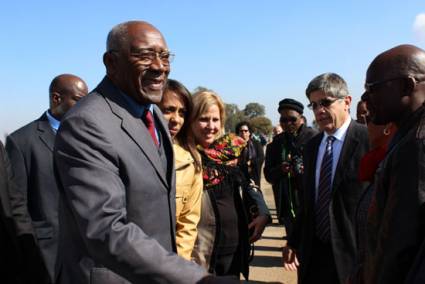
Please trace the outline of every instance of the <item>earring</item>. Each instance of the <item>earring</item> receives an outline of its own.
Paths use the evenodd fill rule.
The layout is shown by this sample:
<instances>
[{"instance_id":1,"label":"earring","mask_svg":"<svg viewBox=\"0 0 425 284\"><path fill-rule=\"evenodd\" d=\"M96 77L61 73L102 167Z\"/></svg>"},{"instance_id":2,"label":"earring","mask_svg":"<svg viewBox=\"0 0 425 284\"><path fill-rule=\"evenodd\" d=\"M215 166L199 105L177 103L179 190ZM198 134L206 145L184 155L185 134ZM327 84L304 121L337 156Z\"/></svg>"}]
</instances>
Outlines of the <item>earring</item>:
<instances>
[{"instance_id":1,"label":"earring","mask_svg":"<svg viewBox=\"0 0 425 284\"><path fill-rule=\"evenodd\" d=\"M383 131L383 133L385 136L389 136L391 133L390 127L391 125L389 124L387 125L386 126Z\"/></svg>"}]
</instances>

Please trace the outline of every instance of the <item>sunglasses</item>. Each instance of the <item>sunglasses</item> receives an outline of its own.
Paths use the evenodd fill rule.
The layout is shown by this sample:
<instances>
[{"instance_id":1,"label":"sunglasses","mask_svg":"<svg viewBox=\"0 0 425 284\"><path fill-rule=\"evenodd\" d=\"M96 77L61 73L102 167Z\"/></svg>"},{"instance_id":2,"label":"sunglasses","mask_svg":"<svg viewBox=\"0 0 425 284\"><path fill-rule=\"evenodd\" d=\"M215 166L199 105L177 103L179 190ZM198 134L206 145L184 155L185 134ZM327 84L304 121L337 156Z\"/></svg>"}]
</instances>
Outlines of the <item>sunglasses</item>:
<instances>
[{"instance_id":1,"label":"sunglasses","mask_svg":"<svg viewBox=\"0 0 425 284\"><path fill-rule=\"evenodd\" d=\"M246 133L244 132L249 132L249 130L247 129L240 129L239 132Z\"/></svg>"},{"instance_id":2,"label":"sunglasses","mask_svg":"<svg viewBox=\"0 0 425 284\"><path fill-rule=\"evenodd\" d=\"M292 117L281 117L280 120L281 123L288 123L290 122L295 123L298 119L298 117L294 117L290 116Z\"/></svg>"},{"instance_id":3,"label":"sunglasses","mask_svg":"<svg viewBox=\"0 0 425 284\"><path fill-rule=\"evenodd\" d=\"M308 108L312 110L315 110L320 107L328 108L329 107L335 102L338 100L342 100L340 98L334 99L324 98L326 99L319 100L318 102L314 102L314 101L307 105Z\"/></svg>"}]
</instances>

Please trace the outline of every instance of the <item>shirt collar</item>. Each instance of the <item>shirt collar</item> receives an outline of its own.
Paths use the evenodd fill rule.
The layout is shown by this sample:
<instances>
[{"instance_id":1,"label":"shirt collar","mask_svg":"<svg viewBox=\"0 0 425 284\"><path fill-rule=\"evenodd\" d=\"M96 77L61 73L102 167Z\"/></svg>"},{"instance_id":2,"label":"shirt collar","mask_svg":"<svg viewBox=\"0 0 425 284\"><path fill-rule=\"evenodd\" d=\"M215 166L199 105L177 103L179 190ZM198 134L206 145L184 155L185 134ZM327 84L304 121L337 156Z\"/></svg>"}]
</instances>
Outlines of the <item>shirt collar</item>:
<instances>
[{"instance_id":1,"label":"shirt collar","mask_svg":"<svg viewBox=\"0 0 425 284\"><path fill-rule=\"evenodd\" d=\"M142 117L142 116L147 108L153 115L153 104L148 104L144 105L140 104L137 102L131 97L120 90L119 89L120 95L122 95L123 96L129 107L132 114L137 117Z\"/></svg>"},{"instance_id":2,"label":"shirt collar","mask_svg":"<svg viewBox=\"0 0 425 284\"><path fill-rule=\"evenodd\" d=\"M343 141L346 133L351 121L351 117L349 116L340 128L339 128L332 134L328 134L325 130L323 140L321 141L326 141L326 140L328 136L332 136L336 138L336 140L338 140Z\"/></svg>"},{"instance_id":3,"label":"shirt collar","mask_svg":"<svg viewBox=\"0 0 425 284\"><path fill-rule=\"evenodd\" d=\"M60 125L60 121L55 118L50 112L50 110L47 110L46 113L47 118L50 125L53 131L56 133Z\"/></svg>"}]
</instances>

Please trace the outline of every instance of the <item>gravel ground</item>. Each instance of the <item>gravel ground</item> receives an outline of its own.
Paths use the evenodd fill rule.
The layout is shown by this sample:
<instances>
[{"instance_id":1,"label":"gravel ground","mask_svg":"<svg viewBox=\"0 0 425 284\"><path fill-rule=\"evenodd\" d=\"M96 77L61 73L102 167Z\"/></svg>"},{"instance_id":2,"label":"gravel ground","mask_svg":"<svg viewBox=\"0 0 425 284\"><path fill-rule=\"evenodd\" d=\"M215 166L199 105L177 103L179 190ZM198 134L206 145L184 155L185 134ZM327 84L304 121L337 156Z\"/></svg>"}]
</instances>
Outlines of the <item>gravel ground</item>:
<instances>
[{"instance_id":1,"label":"gravel ground","mask_svg":"<svg viewBox=\"0 0 425 284\"><path fill-rule=\"evenodd\" d=\"M264 180L262 180L262 188L265 199L273 216L273 223L267 227L261 239L255 243L255 255L250 267L250 281L244 281L241 283L273 283L296 284L297 282L295 272L289 272L284 270L282 266L282 259L281 248L284 244L283 236L286 234L283 226L279 225L276 219L274 201L271 186Z\"/></svg>"}]
</instances>

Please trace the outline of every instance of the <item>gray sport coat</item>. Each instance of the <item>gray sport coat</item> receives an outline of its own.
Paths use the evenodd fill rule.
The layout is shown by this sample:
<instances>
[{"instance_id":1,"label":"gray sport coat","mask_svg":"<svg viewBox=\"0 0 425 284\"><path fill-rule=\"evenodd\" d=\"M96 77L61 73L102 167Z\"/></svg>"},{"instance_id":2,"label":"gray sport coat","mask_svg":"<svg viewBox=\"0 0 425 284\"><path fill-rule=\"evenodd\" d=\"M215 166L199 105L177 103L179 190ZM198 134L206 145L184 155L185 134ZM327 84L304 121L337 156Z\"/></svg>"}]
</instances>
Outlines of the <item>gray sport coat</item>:
<instances>
[{"instance_id":1,"label":"gray sport coat","mask_svg":"<svg viewBox=\"0 0 425 284\"><path fill-rule=\"evenodd\" d=\"M195 283L206 275L206 271L199 266L176 255L175 236L175 184L174 161L171 142L166 125L158 108L154 106L154 118L160 138L162 155L154 144L146 127L140 117L136 117L124 96L106 76L95 90L68 112L62 121L55 144L55 162L63 193L60 211L60 256L63 261L63 268L59 271L61 284L74 283Z\"/></svg>"}]
</instances>

